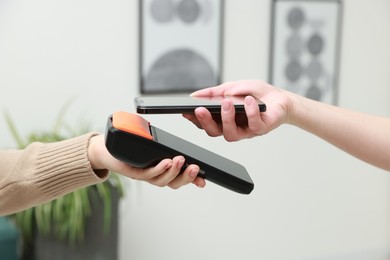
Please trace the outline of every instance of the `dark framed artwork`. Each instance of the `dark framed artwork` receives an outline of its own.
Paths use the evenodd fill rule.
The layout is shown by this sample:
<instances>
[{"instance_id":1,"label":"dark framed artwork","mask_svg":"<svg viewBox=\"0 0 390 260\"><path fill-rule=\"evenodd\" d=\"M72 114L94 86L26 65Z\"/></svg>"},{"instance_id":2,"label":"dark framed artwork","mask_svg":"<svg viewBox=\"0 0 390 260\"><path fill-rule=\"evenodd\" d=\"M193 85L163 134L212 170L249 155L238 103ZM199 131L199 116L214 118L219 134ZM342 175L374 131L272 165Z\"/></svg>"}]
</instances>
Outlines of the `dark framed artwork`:
<instances>
[{"instance_id":1,"label":"dark framed artwork","mask_svg":"<svg viewBox=\"0 0 390 260\"><path fill-rule=\"evenodd\" d=\"M281 87L293 92L312 99L332 104L337 104L337 97L339 66L342 4L339 0L273 0L272 7L272 15L270 65L269 81L276 86Z\"/></svg>"},{"instance_id":2,"label":"dark framed artwork","mask_svg":"<svg viewBox=\"0 0 390 260\"><path fill-rule=\"evenodd\" d=\"M221 83L222 59L223 6L223 0L139 0L140 8L140 79L140 88L142 94L157 93L178 93L191 92L206 87L217 85Z\"/></svg>"}]
</instances>

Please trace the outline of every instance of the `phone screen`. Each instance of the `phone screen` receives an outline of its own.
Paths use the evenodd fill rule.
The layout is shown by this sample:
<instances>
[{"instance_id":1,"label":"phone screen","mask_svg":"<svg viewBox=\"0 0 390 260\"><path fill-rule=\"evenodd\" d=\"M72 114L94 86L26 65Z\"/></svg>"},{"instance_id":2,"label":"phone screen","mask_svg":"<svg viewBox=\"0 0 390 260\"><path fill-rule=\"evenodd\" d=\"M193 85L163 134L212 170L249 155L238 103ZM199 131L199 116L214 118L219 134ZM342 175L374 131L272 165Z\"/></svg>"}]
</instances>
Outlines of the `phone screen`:
<instances>
[{"instance_id":1,"label":"phone screen","mask_svg":"<svg viewBox=\"0 0 390 260\"><path fill-rule=\"evenodd\" d=\"M232 100L237 113L245 113L244 104L245 96L227 96L205 97L177 96L148 96L144 97L136 97L134 100L137 109L137 113L144 114L156 114L189 113L193 112L198 107L204 107L208 109L211 113L220 113L221 109L221 103L223 99L228 99ZM256 99L259 106L260 113L266 111L266 106L260 99Z\"/></svg>"}]
</instances>

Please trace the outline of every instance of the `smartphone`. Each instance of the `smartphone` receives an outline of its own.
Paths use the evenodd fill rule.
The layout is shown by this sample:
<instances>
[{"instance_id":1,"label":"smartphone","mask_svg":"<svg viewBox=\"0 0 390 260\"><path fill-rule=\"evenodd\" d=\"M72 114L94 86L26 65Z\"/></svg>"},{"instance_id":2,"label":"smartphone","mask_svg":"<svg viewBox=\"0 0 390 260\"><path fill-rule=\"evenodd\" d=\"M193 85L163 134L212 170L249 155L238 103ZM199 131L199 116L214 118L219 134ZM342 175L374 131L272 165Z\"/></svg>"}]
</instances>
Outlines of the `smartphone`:
<instances>
[{"instance_id":1,"label":"smartphone","mask_svg":"<svg viewBox=\"0 0 390 260\"><path fill-rule=\"evenodd\" d=\"M236 111L236 113L245 113L244 102L245 96L226 96L204 97L180 96L145 96L143 97L136 97L134 100L136 108L137 113L142 114L164 114L187 113L192 113L198 107L204 107L208 109L211 113L221 113L221 103L223 99L228 99L232 100ZM258 104L260 112L266 112L266 105L260 100L255 98Z\"/></svg>"}]
</instances>

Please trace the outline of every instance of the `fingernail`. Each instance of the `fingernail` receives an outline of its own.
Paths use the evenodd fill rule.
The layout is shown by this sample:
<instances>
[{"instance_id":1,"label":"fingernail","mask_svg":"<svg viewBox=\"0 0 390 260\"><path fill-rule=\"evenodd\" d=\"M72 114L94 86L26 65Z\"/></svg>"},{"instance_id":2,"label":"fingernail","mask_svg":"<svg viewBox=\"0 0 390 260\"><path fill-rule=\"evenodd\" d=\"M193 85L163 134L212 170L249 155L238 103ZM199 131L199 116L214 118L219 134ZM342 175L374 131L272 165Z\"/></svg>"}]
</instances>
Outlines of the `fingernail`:
<instances>
[{"instance_id":1,"label":"fingernail","mask_svg":"<svg viewBox=\"0 0 390 260\"><path fill-rule=\"evenodd\" d=\"M197 176L198 172L197 170L193 169L192 169L189 174L191 178L195 178Z\"/></svg>"},{"instance_id":2,"label":"fingernail","mask_svg":"<svg viewBox=\"0 0 390 260\"><path fill-rule=\"evenodd\" d=\"M202 186L199 182L194 182L195 185L200 188L203 188L203 184Z\"/></svg>"},{"instance_id":3,"label":"fingernail","mask_svg":"<svg viewBox=\"0 0 390 260\"><path fill-rule=\"evenodd\" d=\"M228 112L229 111L231 107L231 103L229 102L222 102L222 107L223 111Z\"/></svg>"},{"instance_id":4,"label":"fingernail","mask_svg":"<svg viewBox=\"0 0 390 260\"><path fill-rule=\"evenodd\" d=\"M245 104L249 106L252 105L253 101L253 99L249 97L250 98L246 97L245 100Z\"/></svg>"},{"instance_id":5,"label":"fingernail","mask_svg":"<svg viewBox=\"0 0 390 260\"><path fill-rule=\"evenodd\" d=\"M183 157L182 159L180 159L177 165L178 168L181 169L183 167L185 160Z\"/></svg>"},{"instance_id":6,"label":"fingernail","mask_svg":"<svg viewBox=\"0 0 390 260\"><path fill-rule=\"evenodd\" d=\"M199 111L197 114L196 110L198 110L198 108L196 108L195 111L195 113L196 117L202 119L204 117L203 113L199 113Z\"/></svg>"}]
</instances>

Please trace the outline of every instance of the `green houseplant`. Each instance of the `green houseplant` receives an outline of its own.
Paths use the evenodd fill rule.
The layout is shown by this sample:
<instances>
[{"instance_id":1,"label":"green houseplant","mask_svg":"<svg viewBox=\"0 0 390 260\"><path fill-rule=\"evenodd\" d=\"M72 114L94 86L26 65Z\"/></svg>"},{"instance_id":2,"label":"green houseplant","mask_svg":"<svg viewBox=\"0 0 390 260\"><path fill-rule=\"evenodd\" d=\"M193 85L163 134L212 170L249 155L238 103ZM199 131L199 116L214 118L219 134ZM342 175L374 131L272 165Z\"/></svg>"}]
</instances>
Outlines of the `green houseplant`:
<instances>
[{"instance_id":1,"label":"green houseplant","mask_svg":"<svg viewBox=\"0 0 390 260\"><path fill-rule=\"evenodd\" d=\"M89 243L91 247L103 247L99 245L93 245L91 240L98 241L103 244L112 244L116 248L116 239L117 233L109 235L110 231L117 227L117 221L112 217L117 216L118 201L123 195L123 186L119 175L112 173L107 181L78 190L45 204L34 207L10 216L16 224L21 234L23 247L22 254L22 259L43 259L47 254L47 259L53 259L53 256L56 252L47 253L48 248L55 248L59 245L52 246L53 240L65 246L62 251L66 252L66 258L77 259L82 259L89 258L87 249L79 250L83 253L77 252L76 248ZM80 135L89 131L88 125L84 124L79 124L77 129L70 127L64 123L64 116L67 105L61 109L55 125L51 130L40 132L32 132L25 139L21 137L10 115L4 111L5 118L9 129L16 142L19 149L25 148L29 143L36 142L55 142ZM105 252L96 252L96 248L92 249L97 254L99 254L99 259L108 259L116 258L116 252L114 252L104 257ZM43 241L40 246L45 253L41 254L37 253L37 241ZM92 220L97 217L99 219L94 227L90 225L97 221ZM104 242L104 236L107 236L110 243ZM75 251L73 256L69 256L69 250ZM86 235L87 230L95 234ZM51 243L49 247L44 245L49 243ZM111 251L117 251L114 247Z\"/></svg>"}]
</instances>

